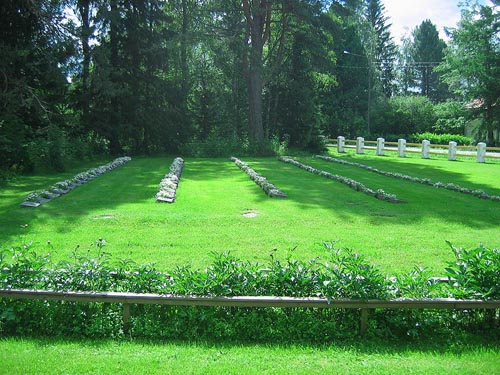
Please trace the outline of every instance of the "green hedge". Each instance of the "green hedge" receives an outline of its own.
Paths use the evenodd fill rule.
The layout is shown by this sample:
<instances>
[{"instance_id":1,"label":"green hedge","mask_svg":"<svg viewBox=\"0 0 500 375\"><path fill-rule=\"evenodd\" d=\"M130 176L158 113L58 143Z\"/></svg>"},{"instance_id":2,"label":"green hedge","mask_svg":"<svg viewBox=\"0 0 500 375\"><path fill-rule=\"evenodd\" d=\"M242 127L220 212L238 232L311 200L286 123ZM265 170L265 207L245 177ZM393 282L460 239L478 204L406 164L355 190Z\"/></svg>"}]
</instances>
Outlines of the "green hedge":
<instances>
[{"instance_id":1,"label":"green hedge","mask_svg":"<svg viewBox=\"0 0 500 375\"><path fill-rule=\"evenodd\" d=\"M52 262L50 256L40 256L29 246L4 250L0 255L1 288L27 288L66 291L124 291L140 293L166 293L180 295L214 295L218 296L257 295L367 299L458 297L465 298L498 299L500 295L498 281L500 277L500 250L481 248L465 250L452 247L457 260L443 271L454 280L450 283L434 282L427 271L417 268L411 272L388 278L361 256L348 249L335 249L333 244L325 244L327 250L324 259L316 258L308 262L293 260L291 256L282 261L272 256L267 264L257 264L240 260L227 253L213 253L213 262L204 270L195 270L190 267L178 267L168 274L160 272L152 265L141 266L125 261L115 260L102 250L103 242L98 242L98 254L76 253L69 262ZM136 337L219 340L228 339L274 342L323 342L336 338L347 338L358 334L359 311L338 309L195 307L133 305L129 335ZM121 306L117 304L14 300L0 299L0 334L94 337L119 337L124 335ZM382 310L372 312L368 334L383 337L395 335L431 336L438 331L448 332L477 330L500 336L498 328L492 330L492 314L483 311L403 310Z\"/></svg>"},{"instance_id":2,"label":"green hedge","mask_svg":"<svg viewBox=\"0 0 500 375\"><path fill-rule=\"evenodd\" d=\"M473 139L462 135L452 134L437 134L428 132L422 133L412 134L410 141L412 142L419 143L425 140L429 140L433 144L448 145L450 141L455 141L459 145L473 145Z\"/></svg>"}]
</instances>

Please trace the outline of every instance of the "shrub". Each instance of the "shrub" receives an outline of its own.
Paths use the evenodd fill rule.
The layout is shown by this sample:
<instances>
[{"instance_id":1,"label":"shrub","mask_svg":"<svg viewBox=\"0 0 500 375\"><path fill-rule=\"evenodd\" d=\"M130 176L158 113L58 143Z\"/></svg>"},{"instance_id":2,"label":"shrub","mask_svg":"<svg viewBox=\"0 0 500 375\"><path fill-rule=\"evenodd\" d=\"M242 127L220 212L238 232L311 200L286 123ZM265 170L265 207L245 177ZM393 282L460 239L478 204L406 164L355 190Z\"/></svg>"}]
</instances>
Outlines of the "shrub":
<instances>
[{"instance_id":1,"label":"shrub","mask_svg":"<svg viewBox=\"0 0 500 375\"><path fill-rule=\"evenodd\" d=\"M438 134L427 132L423 133L418 133L414 134L410 137L410 141L419 143L424 140L428 140L432 143L435 144L448 145L450 141L455 141L459 145L470 145L473 143L473 139L462 135L452 134Z\"/></svg>"},{"instance_id":2,"label":"shrub","mask_svg":"<svg viewBox=\"0 0 500 375\"><path fill-rule=\"evenodd\" d=\"M439 103L434 106L437 119L436 122L432 128L435 133L442 134L464 134L466 123L467 125L467 110L465 107L464 103L453 101L449 102Z\"/></svg>"},{"instance_id":3,"label":"shrub","mask_svg":"<svg viewBox=\"0 0 500 375\"><path fill-rule=\"evenodd\" d=\"M500 249L490 249L486 248L482 245L473 249L462 249L449 244L455 256L455 262L451 263L446 269L447 274L452 284L451 292L454 297L461 298L500 299Z\"/></svg>"},{"instance_id":4,"label":"shrub","mask_svg":"<svg viewBox=\"0 0 500 375\"><path fill-rule=\"evenodd\" d=\"M426 271L420 269L389 279L361 256L348 249L336 249L333 243L325 244L328 254L325 260L315 258L308 262L293 260L293 250L281 261L273 252L268 263L262 265L240 260L229 253L212 253L212 263L204 270L195 270L188 266L178 267L169 274L160 272L152 265L139 266L130 261L113 259L105 250L106 240L100 239L88 250L76 249L69 261L54 263L49 255L40 257L34 250L34 244L29 244L0 251L0 288L20 288L62 291L122 291L140 293L213 296L260 295L366 299L446 297L450 295L478 298L498 298L499 262L500 253L482 247L469 251L453 248L458 260L447 271L455 284L438 283L429 278ZM358 334L359 311L338 309L203 307L132 305L129 335L139 337L209 340L230 339L278 342L326 342L335 338L347 338ZM11 334L57 336L112 337L124 336L120 304L17 300L2 298L0 302L0 334ZM380 310L373 313L370 322L370 334L382 337L398 334L414 336L433 334L438 330L450 336L460 330L483 329L484 312L427 310L423 311Z\"/></svg>"},{"instance_id":5,"label":"shrub","mask_svg":"<svg viewBox=\"0 0 500 375\"><path fill-rule=\"evenodd\" d=\"M377 134L381 134L388 139L387 135L394 134L402 134L406 136L416 132L430 131L436 120L433 103L427 97L419 96L396 96L389 99L387 103L379 103L373 110L373 127L372 131Z\"/></svg>"}]
</instances>

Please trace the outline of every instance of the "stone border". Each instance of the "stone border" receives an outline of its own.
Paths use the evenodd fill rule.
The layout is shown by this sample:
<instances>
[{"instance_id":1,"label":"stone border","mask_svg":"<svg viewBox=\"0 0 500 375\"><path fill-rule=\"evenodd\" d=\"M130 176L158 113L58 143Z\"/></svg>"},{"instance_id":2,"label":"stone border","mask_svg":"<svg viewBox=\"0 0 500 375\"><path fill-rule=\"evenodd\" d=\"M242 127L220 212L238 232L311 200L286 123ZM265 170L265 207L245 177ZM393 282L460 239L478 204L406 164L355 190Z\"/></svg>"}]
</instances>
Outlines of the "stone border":
<instances>
[{"instance_id":1,"label":"stone border","mask_svg":"<svg viewBox=\"0 0 500 375\"><path fill-rule=\"evenodd\" d=\"M31 207L35 208L60 196L68 193L75 188L99 176L123 165L131 160L131 158L127 156L123 156L115 159L107 164L92 168L84 172L80 172L71 179L64 180L56 183L45 190L31 192L20 205L22 207Z\"/></svg>"},{"instance_id":2,"label":"stone border","mask_svg":"<svg viewBox=\"0 0 500 375\"><path fill-rule=\"evenodd\" d=\"M482 190L475 190L462 187L453 183L436 182L426 178L420 178L393 172L383 171L373 167L366 165L341 159L320 155L316 155L315 157L326 161L338 163L340 164L354 166L360 168L385 176L418 183L431 186L438 188L441 188L456 192L475 196L479 198L500 202L500 196L490 195Z\"/></svg>"},{"instance_id":3,"label":"stone border","mask_svg":"<svg viewBox=\"0 0 500 375\"><path fill-rule=\"evenodd\" d=\"M339 175L334 174L314 168L314 167L301 163L291 158L287 157L280 157L279 160L283 162L292 164L311 173L342 183L346 185L352 189L366 194L374 197L380 200L386 201L392 203L403 203L404 201L398 199L395 194L390 194L386 193L383 189L374 190L367 187L361 183L352 179Z\"/></svg>"},{"instance_id":4,"label":"stone border","mask_svg":"<svg viewBox=\"0 0 500 375\"><path fill-rule=\"evenodd\" d=\"M260 186L265 193L270 197L287 198L287 194L282 191L275 186L271 183L264 177L260 175L254 170L245 163L239 159L235 157L231 157L231 160L250 177L251 180L255 182L259 186Z\"/></svg>"},{"instance_id":5,"label":"stone border","mask_svg":"<svg viewBox=\"0 0 500 375\"><path fill-rule=\"evenodd\" d=\"M184 164L184 160L180 157L176 157L172 163L169 169L169 171L161 181L160 183L158 192L155 197L157 202L173 203L175 200L176 192Z\"/></svg>"}]
</instances>

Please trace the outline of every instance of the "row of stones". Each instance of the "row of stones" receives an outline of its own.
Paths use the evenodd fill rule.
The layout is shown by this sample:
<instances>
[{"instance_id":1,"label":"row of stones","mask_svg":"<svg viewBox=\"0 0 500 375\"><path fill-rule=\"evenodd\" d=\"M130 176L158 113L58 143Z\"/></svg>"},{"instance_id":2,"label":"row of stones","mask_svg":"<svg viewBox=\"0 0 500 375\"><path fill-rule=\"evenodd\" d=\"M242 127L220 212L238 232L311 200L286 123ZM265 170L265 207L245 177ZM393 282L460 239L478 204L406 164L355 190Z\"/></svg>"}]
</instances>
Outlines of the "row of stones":
<instances>
[{"instance_id":1,"label":"row of stones","mask_svg":"<svg viewBox=\"0 0 500 375\"><path fill-rule=\"evenodd\" d=\"M398 199L396 195L387 193L382 189L374 190L367 187L363 184L357 181L340 175L334 174L321 170L315 168L309 165L301 163L291 158L287 157L280 157L279 159L280 161L294 165L311 173L336 181L342 183L346 185L352 189L366 194L374 197L378 199L392 203L401 203L402 201Z\"/></svg>"},{"instance_id":2,"label":"row of stones","mask_svg":"<svg viewBox=\"0 0 500 375\"><path fill-rule=\"evenodd\" d=\"M486 151L486 143L481 142L477 144L477 161L480 163L485 163ZM457 157L457 142L453 141L450 141L448 147L448 160L455 161ZM422 158L429 159L431 144L430 140L422 140ZM397 151L399 157L406 157L406 139L398 139L398 144ZM376 154L379 156L384 156L385 138L377 138ZM364 137L357 137L356 142L356 153L363 154L364 144ZM337 139L337 150L340 154L344 152L345 142L345 137L339 136Z\"/></svg>"},{"instance_id":3,"label":"row of stones","mask_svg":"<svg viewBox=\"0 0 500 375\"><path fill-rule=\"evenodd\" d=\"M184 160L178 156L174 160L169 169L169 171L160 182L159 189L156 195L156 201L158 202L173 203L175 200L176 192L178 185L182 172L184 164Z\"/></svg>"},{"instance_id":4,"label":"row of stones","mask_svg":"<svg viewBox=\"0 0 500 375\"><path fill-rule=\"evenodd\" d=\"M44 203L48 202L64 194L68 193L76 187L86 183L101 175L117 168L123 165L131 160L131 158L127 156L117 158L110 162L104 165L89 169L89 170L79 173L72 178L62 181L56 183L45 190L35 191L30 193L21 204L22 207L37 207Z\"/></svg>"},{"instance_id":5,"label":"row of stones","mask_svg":"<svg viewBox=\"0 0 500 375\"><path fill-rule=\"evenodd\" d=\"M322 155L316 155L316 157L327 161L356 167L364 169L384 176L397 178L403 180L410 181L418 183L461 193L472 195L483 199L487 199L495 201L500 201L500 196L490 195L482 190L476 189L477 190L465 188L453 183L436 182L426 178L422 178L391 172L385 171L366 165L360 163L352 162L345 160Z\"/></svg>"},{"instance_id":6,"label":"row of stones","mask_svg":"<svg viewBox=\"0 0 500 375\"><path fill-rule=\"evenodd\" d=\"M286 194L271 183L264 177L259 174L245 163L239 159L235 157L231 157L231 160L250 177L251 180L254 181L257 185L261 187L264 192L270 197L287 198Z\"/></svg>"}]
</instances>

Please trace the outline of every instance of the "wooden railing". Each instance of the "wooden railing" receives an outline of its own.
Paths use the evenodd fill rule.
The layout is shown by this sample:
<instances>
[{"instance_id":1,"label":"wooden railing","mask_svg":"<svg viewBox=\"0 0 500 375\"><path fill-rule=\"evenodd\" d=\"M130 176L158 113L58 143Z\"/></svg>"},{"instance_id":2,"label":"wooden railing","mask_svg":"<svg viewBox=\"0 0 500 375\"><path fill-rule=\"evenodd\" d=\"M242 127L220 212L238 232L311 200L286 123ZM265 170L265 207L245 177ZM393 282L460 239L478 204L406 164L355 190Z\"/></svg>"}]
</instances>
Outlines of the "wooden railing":
<instances>
[{"instance_id":1,"label":"wooden railing","mask_svg":"<svg viewBox=\"0 0 500 375\"><path fill-rule=\"evenodd\" d=\"M460 310L471 309L500 309L500 300L461 300L449 298L429 299L408 299L374 300L334 299L311 297L244 296L225 297L219 296L186 296L114 292L81 292L14 289L0 289L0 298L39 300L49 300L83 302L116 303L123 304L123 322L125 330L128 328L131 316L130 306L134 304L144 305L148 304L178 306L242 307L249 308L319 308L360 309L360 333L365 334L367 327L370 309L456 309Z\"/></svg>"}]
</instances>

